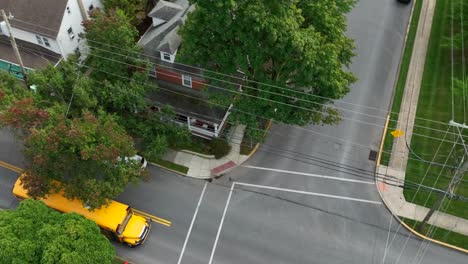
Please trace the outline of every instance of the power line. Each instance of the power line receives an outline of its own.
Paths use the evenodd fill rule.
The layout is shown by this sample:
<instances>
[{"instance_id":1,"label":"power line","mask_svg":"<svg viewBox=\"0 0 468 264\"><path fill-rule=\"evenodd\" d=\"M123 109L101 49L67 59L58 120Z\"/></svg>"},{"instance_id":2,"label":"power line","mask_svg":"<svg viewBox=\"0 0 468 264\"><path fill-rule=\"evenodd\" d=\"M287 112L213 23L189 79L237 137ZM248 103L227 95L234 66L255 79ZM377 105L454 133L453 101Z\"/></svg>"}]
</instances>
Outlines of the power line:
<instances>
[{"instance_id":1,"label":"power line","mask_svg":"<svg viewBox=\"0 0 468 264\"><path fill-rule=\"evenodd\" d=\"M361 112L325 104L311 101L305 99L299 98L265 90L260 89L246 85L242 85L242 87L261 92L275 95L288 98L288 99L306 102L308 103L315 104L328 108L344 111L346 111L357 114L380 119L384 120L388 117L384 117L363 113ZM236 83L211 77L204 75L185 70L175 68L159 63L154 62L150 62L151 65L162 67L180 73L185 74L183 73L189 74L192 76L197 76L206 79L218 81L232 85L239 85L239 83ZM286 103L251 95L243 93L239 91L232 90L209 84L202 83L205 85L216 89L220 89L229 92L250 97L258 98L282 104ZM443 133L444 131L439 129L430 127L422 126L415 124L412 126ZM99 50L103 51L120 56L125 57L127 56L125 55L110 51L106 49L94 47L91 47L91 49ZM287 104L289 106L295 107L303 110L307 110L321 113L326 114L325 112L303 108L295 105ZM105 57L94 54L88 53L88 54L106 59L110 59ZM369 123L363 121L358 119L351 119L369 125ZM164 73L162 75L175 77L176 76ZM145 60L137 58L132 58L140 61L145 61ZM395 121L398 125L398 120L390 119L390 121ZM124 62L119 60L120 64L121 63L131 64ZM201 82L193 81L196 83L202 84ZM441 124L447 125L445 122ZM416 119L420 119L417 116ZM343 118L345 119L349 119L351 118ZM311 94L303 93L309 95ZM136 65L130 64L134 66Z\"/></svg>"},{"instance_id":2,"label":"power line","mask_svg":"<svg viewBox=\"0 0 468 264\"><path fill-rule=\"evenodd\" d=\"M390 248L394 241L396 237L396 235L400 229L402 225L399 225L390 242L388 246ZM410 202L411 203L413 203L415 199L416 195L419 190L419 185L418 188L416 192L413 196ZM407 238L401 252L402 253L407 243L409 238L411 235L411 233L410 233ZM427 169L422 181L420 182L422 183L425 177L429 171L430 169L430 165ZM443 143L441 142L438 147L436 151L436 155L438 153ZM398 263L398 259L400 258L401 254L400 254L396 262L394 263ZM445 138L447 134L445 134L444 137ZM447 131L447 133L449 129L448 127ZM433 159L434 161L435 157L435 155Z\"/></svg>"},{"instance_id":3,"label":"power line","mask_svg":"<svg viewBox=\"0 0 468 264\"><path fill-rule=\"evenodd\" d=\"M404 245L396 261L397 264L402 255L407 245L409 239L412 234L410 231L405 241ZM426 205L432 193L432 191L430 191L424 204L423 207L426 207ZM411 203L414 201L418 193L418 189L415 194L413 196ZM450 155L448 155L445 161L445 165L448 162ZM438 177L434 183L432 187L434 187L438 181ZM454 144L452 147L451 152L453 151L456 145ZM441 175L443 171L443 170L444 169L440 170L439 176ZM421 181L421 183L424 182L425 176L427 175L425 175ZM444 199L446 194L444 192L442 199ZM430 169L430 165L427 170L428 172ZM415 208L415 215L416 213L416 206ZM440 148L440 144L438 149L439 150ZM439 207L438 209L440 209L440 204ZM419 253L419 248L418 251Z\"/></svg>"},{"instance_id":4,"label":"power line","mask_svg":"<svg viewBox=\"0 0 468 264\"><path fill-rule=\"evenodd\" d=\"M269 101L285 105L292 107L300 108L300 109L317 113L323 114L327 114L327 113L302 107L299 107L289 104L268 99L260 97L245 94L216 86L212 85L204 84L213 88L235 93L241 95L245 95L251 97ZM354 121L368 125L379 127L384 127L379 125L366 122L350 118L343 117L343 119ZM138 67L143 69L143 67L136 65L107 58L102 56L94 55L95 56L114 61L115 62L122 63L131 66ZM413 125L416 127L420 127L439 132L444 132L441 130L423 126ZM430 136L415 134L417 133L413 133L413 135L418 136L434 139L439 139ZM428 162L416 155L414 155L422 161L427 163ZM244 111L240 111L237 108L236 111L245 113ZM393 128L389 126L389 129L397 129L397 127ZM112 46L104 43L100 43L104 45ZM122 50L126 50L118 47L116 47ZM123 56L121 53L117 55ZM112 53L114 53L106 50L105 51ZM379 118L381 117L375 116L373 116ZM130 52L135 52L134 50ZM132 59L137 59L136 57ZM166 67L168 66L160 65ZM177 70L172 68L171 68L173 70ZM235 77L234 75L230 77ZM415 152L410 149L414 153ZM331 99L333 98L328 98ZM310 102L313 103L315 102ZM442 123L445 124L447 123Z\"/></svg>"},{"instance_id":5,"label":"power line","mask_svg":"<svg viewBox=\"0 0 468 264\"><path fill-rule=\"evenodd\" d=\"M287 105L293 107L298 108L309 111L318 113L327 114L327 113L315 110L313 110L284 103L272 100L251 95L247 95L247 96L255 98L257 98L269 101ZM111 59L101 56L93 55L97 57L98 57L119 63L121 63L130 66L136 67L141 69L145 69L146 68L140 66L112 59ZM357 122L368 125L375 126L380 128L384 128L384 126L371 123L346 117L342 119L344 119ZM192 82L201 84L218 89L224 90L226 91L230 91L230 90L216 86L192 80ZM414 135L428 138L433 139L439 140L441 139L430 136L418 134L413 132L412 135ZM238 109L234 109L237 111L246 114L247 112ZM164 74L167 76L177 77L176 75ZM131 81L138 82L130 78L126 78ZM238 94L243 94L235 91L231 91ZM425 127L430 130L434 130L435 129ZM109 74L118 75L116 74L110 73L106 72ZM95 70L102 71L104 70L97 69ZM262 117L263 116L257 115L258 117ZM263 118L268 119L270 118L263 117ZM247 113L251 115L253 114L251 113ZM390 130L393 127L389 127ZM222 106L225 107L227 106Z\"/></svg>"},{"instance_id":6,"label":"power line","mask_svg":"<svg viewBox=\"0 0 468 264\"><path fill-rule=\"evenodd\" d=\"M99 69L93 67L87 66L85 66L85 67L96 70L103 72L126 79L137 82L137 81L131 79L126 77L117 75L118 74L109 73ZM185 95L185 94L175 92L177 94L199 100L206 102L211 103L211 102L203 100L199 98L194 97ZM159 88L170 92L174 92L174 91L165 89L161 87ZM263 118L267 120L269 120L266 118L261 116L255 115L254 116ZM253 115L251 113L245 112L243 112L249 114ZM225 107L227 106L217 105L220 106ZM298 128L303 129L302 127L298 127ZM79 64L76 65L80 66ZM146 83L141 83L144 84ZM233 109L236 110L238 109ZM443 141L445 141L444 139Z\"/></svg>"},{"instance_id":7,"label":"power line","mask_svg":"<svg viewBox=\"0 0 468 264\"><path fill-rule=\"evenodd\" d=\"M378 108L347 102L340 100L328 97L306 93L301 91L295 90L288 88L270 84L260 82L252 80L246 80L249 82L271 87L292 92L297 93L304 95L315 97L327 100L351 105L376 110L387 113L397 114L399 113L391 112ZM181 65L190 68L200 70L205 72L209 72L234 79L237 79L241 81L245 81L244 79L237 76L222 73L191 65L175 62L171 64L177 65ZM160 61L160 58L146 54L142 54L139 52L126 49L113 45L92 40L87 39L86 41L96 43L121 50L127 51L138 54L140 56L142 55L150 58L154 58ZM446 125L446 123L434 120L415 117L418 119L426 121L433 122L441 124ZM32 23L17 19L13 19L25 23L30 24ZM43 26L35 25L44 28L52 30L52 29ZM319 104L321 103L311 102L309 103ZM355 112L367 115L367 114L355 111ZM351 111L353 110L345 109L345 111ZM209 79L211 77L205 76L204 77ZM334 107L332 106L326 106L329 107ZM157 49L153 51L158 51ZM192 74L196 73L190 72ZM294 99L299 99L298 97ZM375 116L381 118L383 117ZM395 119L391 121L396 121ZM52 31L59 32L54 30ZM114 53L109 51L107 52Z\"/></svg>"},{"instance_id":8,"label":"power line","mask_svg":"<svg viewBox=\"0 0 468 264\"><path fill-rule=\"evenodd\" d=\"M278 150L283 151L290 152L296 155L307 156L321 160L321 162L325 161L330 162L327 160L321 159L316 157L310 156L306 154L294 151L287 149L283 149L272 146L265 143L263 143L263 146L265 146ZM271 133L273 133L266 130L259 129L255 129L261 132ZM375 172L373 171L365 171L368 172L370 176L375 175ZM172 108L181 110L175 107L172 107ZM255 143L259 143L250 141L248 142ZM355 169L358 169L358 168L350 166ZM360 172L361 172L364 170L360 169L359 168ZM102 83L104 83L100 81L98 81L96 82ZM152 86L149 84L144 84L150 86ZM200 116L205 116L206 118L206 115L202 115ZM219 121L222 119L216 119ZM406 181L410 183L412 182L408 181ZM389 176L387 175L385 174L385 176ZM280 135L284 136L281 134L280 134ZM335 163L338 164L340 163ZM398 178L393 178L396 179ZM411 183L414 184L416 183Z\"/></svg>"},{"instance_id":9,"label":"power line","mask_svg":"<svg viewBox=\"0 0 468 264\"><path fill-rule=\"evenodd\" d=\"M464 119L464 123L466 123L466 108L465 89L465 58L464 39L464 28L463 9L463 1L460 1L460 14L461 34L462 50L461 48L462 56L462 81L463 101L463 105Z\"/></svg>"},{"instance_id":10,"label":"power line","mask_svg":"<svg viewBox=\"0 0 468 264\"><path fill-rule=\"evenodd\" d=\"M191 96L181 93L168 89L162 88L164 87L159 87L159 89L167 91L173 93L181 95L185 97L186 97L202 101L211 104L222 107L227 108L227 106L225 106L208 101L195 97ZM84 66L87 67L87 68L103 72L122 78L142 84L147 85L149 84L142 83L123 76L119 76L118 74L110 73L96 68L89 66ZM253 115L253 116L262 118L266 120L268 120L268 118L243 111L233 108L233 110L242 112L246 114ZM311 131L306 129L298 126L291 126L293 127L301 129L306 131L313 132ZM74 63L78 66L80 64ZM435 138L439 141L441 139ZM442 140L445 141L447 140Z\"/></svg>"}]
</instances>

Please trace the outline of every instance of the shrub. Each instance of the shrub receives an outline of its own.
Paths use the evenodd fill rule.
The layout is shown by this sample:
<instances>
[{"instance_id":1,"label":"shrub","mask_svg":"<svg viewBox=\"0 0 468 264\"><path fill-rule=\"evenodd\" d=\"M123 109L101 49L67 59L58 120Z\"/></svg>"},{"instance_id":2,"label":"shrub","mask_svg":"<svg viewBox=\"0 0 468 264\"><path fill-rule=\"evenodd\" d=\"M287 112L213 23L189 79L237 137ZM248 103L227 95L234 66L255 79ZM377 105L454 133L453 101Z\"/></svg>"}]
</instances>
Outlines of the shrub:
<instances>
[{"instance_id":1,"label":"shrub","mask_svg":"<svg viewBox=\"0 0 468 264\"><path fill-rule=\"evenodd\" d=\"M210 146L215 157L217 159L221 158L227 155L231 149L231 147L227 142L225 139L216 138L211 141Z\"/></svg>"}]
</instances>

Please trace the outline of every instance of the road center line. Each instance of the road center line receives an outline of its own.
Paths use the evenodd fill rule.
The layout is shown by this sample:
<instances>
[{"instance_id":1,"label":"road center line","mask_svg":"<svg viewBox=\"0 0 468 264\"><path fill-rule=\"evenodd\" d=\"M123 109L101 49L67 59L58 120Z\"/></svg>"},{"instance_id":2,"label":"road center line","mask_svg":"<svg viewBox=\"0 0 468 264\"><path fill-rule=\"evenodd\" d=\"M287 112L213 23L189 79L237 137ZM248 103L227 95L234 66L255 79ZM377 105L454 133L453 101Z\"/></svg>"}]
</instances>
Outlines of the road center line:
<instances>
[{"instance_id":1,"label":"road center line","mask_svg":"<svg viewBox=\"0 0 468 264\"><path fill-rule=\"evenodd\" d=\"M213 259L216 249L218 241L220 234L224 221L225 216L230 202L233 190L235 186L236 182L233 182L231 186L227 201L224 209L223 213L218 229L216 237L208 264L212 264Z\"/></svg>"},{"instance_id":2,"label":"road center line","mask_svg":"<svg viewBox=\"0 0 468 264\"><path fill-rule=\"evenodd\" d=\"M184 254L192 229L195 221L197 217L198 211L202 201L206 189L208 184L208 182L205 182L204 186L201 193L200 197L198 201L197 206L192 219L187 235L183 245L182 251L181 252L177 263L180 264Z\"/></svg>"},{"instance_id":3,"label":"road center line","mask_svg":"<svg viewBox=\"0 0 468 264\"><path fill-rule=\"evenodd\" d=\"M364 181L338 177L330 176L315 174L301 172L297 172L285 170L270 168L261 167L253 166L245 165L247 166L242 166L242 167L268 171L278 172L290 174L300 175L310 177L320 178L336 180L343 181L359 183L368 184L374 185L374 182L368 181Z\"/></svg>"},{"instance_id":4,"label":"road center line","mask_svg":"<svg viewBox=\"0 0 468 264\"><path fill-rule=\"evenodd\" d=\"M240 182L235 182L235 184L240 185L265 189L275 190L288 192L302 194L317 196L324 197L339 199L344 200L354 201L366 203L375 204L381 205L383 203L376 201L368 200L342 196L341 196L319 193L304 191L275 187L263 185L252 184Z\"/></svg>"}]
</instances>

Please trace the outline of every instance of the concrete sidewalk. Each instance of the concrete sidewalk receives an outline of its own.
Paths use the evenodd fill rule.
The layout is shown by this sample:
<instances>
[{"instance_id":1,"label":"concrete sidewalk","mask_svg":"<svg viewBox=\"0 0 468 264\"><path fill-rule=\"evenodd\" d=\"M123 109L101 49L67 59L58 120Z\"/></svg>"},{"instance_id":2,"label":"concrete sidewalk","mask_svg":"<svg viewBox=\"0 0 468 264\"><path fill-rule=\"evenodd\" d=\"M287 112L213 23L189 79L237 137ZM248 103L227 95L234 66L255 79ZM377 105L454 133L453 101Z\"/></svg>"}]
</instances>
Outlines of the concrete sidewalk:
<instances>
[{"instance_id":1,"label":"concrete sidewalk","mask_svg":"<svg viewBox=\"0 0 468 264\"><path fill-rule=\"evenodd\" d=\"M388 167L377 164L377 173L384 175L392 176L404 181L409 152L406 144L410 145L413 129L418 101L420 88L424 70L427 49L431 31L433 17L435 9L436 0L427 0L422 2L422 7L412 55L399 115L397 127L405 132L403 137L396 138L393 143L392 152ZM384 181L377 183L378 190L383 200L386 205L394 215L416 220L421 221L430 209L406 201L404 197L402 188L393 186ZM429 224L468 236L468 220L464 219L437 211L429 220Z\"/></svg>"},{"instance_id":2,"label":"concrete sidewalk","mask_svg":"<svg viewBox=\"0 0 468 264\"><path fill-rule=\"evenodd\" d=\"M184 150L180 151L169 151L163 158L163 159L189 168L186 176L201 179L210 179L228 172L248 159L250 155L240 155L240 147L244 135L245 125L237 125L232 129L230 134L227 136L229 145L231 146L230 152L224 157L216 160L215 157L210 155L204 155Z\"/></svg>"},{"instance_id":3,"label":"concrete sidewalk","mask_svg":"<svg viewBox=\"0 0 468 264\"><path fill-rule=\"evenodd\" d=\"M385 182L378 182L377 186L387 206L393 213L400 217L403 217L419 221L423 220L429 210L428 208L411 203L406 201L403 192L403 188L388 184ZM437 211L430 219L428 223L435 226L468 236L468 220ZM400 170L396 170L385 166L379 166L379 174L391 176L404 180L405 172Z\"/></svg>"}]
</instances>

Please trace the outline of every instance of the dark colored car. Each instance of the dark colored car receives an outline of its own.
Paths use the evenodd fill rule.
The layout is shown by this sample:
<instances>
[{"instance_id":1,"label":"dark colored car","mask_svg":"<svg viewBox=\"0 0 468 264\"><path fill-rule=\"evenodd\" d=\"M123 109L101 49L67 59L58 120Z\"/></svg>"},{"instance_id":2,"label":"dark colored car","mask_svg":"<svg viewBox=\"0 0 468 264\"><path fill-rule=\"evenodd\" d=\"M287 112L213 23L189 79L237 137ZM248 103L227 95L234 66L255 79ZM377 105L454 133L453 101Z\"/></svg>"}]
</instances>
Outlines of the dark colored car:
<instances>
[{"instance_id":1,"label":"dark colored car","mask_svg":"<svg viewBox=\"0 0 468 264\"><path fill-rule=\"evenodd\" d=\"M401 3L408 4L412 1L410 0L396 0Z\"/></svg>"}]
</instances>

